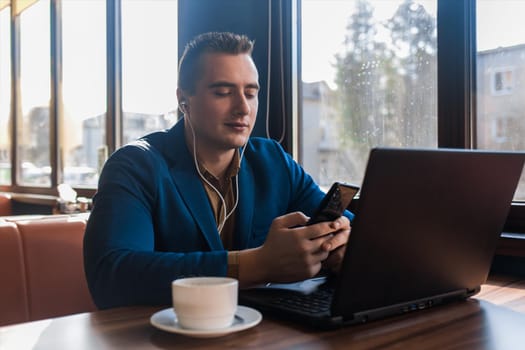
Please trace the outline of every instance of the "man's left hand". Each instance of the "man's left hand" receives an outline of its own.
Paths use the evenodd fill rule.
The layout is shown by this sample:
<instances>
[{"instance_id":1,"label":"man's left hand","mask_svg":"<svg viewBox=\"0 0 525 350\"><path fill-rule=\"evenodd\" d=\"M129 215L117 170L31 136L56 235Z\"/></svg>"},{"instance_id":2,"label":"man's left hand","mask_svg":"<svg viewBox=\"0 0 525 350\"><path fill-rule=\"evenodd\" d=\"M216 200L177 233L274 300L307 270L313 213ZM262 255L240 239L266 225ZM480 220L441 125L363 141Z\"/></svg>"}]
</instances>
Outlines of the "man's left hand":
<instances>
[{"instance_id":1,"label":"man's left hand","mask_svg":"<svg viewBox=\"0 0 525 350\"><path fill-rule=\"evenodd\" d=\"M350 221L345 217L343 216L331 222L331 226L334 230L332 234L332 238L325 242L321 247L322 250L329 252L329 255L327 259L323 261L322 266L323 268L335 273L339 272L345 252L346 246L351 230Z\"/></svg>"}]
</instances>

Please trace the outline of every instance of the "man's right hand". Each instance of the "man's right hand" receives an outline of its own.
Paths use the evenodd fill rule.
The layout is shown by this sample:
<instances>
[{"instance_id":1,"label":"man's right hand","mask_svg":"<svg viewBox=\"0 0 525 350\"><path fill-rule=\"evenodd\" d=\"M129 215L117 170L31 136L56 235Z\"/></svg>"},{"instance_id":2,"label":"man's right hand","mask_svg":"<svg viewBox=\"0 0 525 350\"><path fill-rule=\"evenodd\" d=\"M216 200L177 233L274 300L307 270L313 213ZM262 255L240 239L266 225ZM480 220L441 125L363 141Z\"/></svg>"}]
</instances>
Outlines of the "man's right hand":
<instances>
[{"instance_id":1,"label":"man's right hand","mask_svg":"<svg viewBox=\"0 0 525 350\"><path fill-rule=\"evenodd\" d=\"M330 252L323 248L323 244L331 240L333 236L334 228L332 222L319 223L314 225L304 226L309 218L301 212L294 212L276 218L272 223L265 242L261 247L242 251L239 257L239 279L241 287L245 287L255 284L270 282L293 282L313 277L320 271L322 262L327 258Z\"/></svg>"}]
</instances>

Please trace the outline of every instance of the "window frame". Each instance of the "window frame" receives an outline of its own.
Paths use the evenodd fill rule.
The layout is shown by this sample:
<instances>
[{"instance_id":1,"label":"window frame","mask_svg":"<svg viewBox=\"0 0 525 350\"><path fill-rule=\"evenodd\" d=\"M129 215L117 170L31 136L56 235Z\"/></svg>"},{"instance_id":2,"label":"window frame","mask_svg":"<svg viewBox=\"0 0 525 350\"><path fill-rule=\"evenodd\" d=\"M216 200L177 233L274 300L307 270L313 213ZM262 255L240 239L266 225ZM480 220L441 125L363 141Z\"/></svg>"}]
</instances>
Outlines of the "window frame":
<instances>
[{"instance_id":1,"label":"window frame","mask_svg":"<svg viewBox=\"0 0 525 350\"><path fill-rule=\"evenodd\" d=\"M476 65L477 50L476 43L476 0L437 0L438 60L438 148L448 148L475 149L477 144L476 139ZM513 201L504 229L503 235L507 249L515 243L517 247L525 246L525 218L525 202ZM299 70L295 84L296 89L300 91L301 74ZM300 17L295 28L296 36L300 38ZM520 255L525 257L525 250L515 248L514 253L521 251ZM301 105L293 107L300 112ZM301 13L299 3L298 13Z\"/></svg>"},{"instance_id":2,"label":"window frame","mask_svg":"<svg viewBox=\"0 0 525 350\"><path fill-rule=\"evenodd\" d=\"M499 67L495 69L491 72L490 77L491 84L490 88L492 96L500 96L512 94L514 89L514 83L515 67L511 66L504 67ZM496 87L496 76L500 75L500 79L501 87L499 90ZM503 77L509 73L511 77L510 83L506 84L506 79Z\"/></svg>"},{"instance_id":3,"label":"window frame","mask_svg":"<svg viewBox=\"0 0 525 350\"><path fill-rule=\"evenodd\" d=\"M438 60L438 147L475 149L476 145L476 121L474 117L476 113L476 0L437 0ZM282 143L286 150L301 162L297 146L302 135L298 135L301 108L301 30L301 0L270 0L269 22L274 30L267 43L273 48L268 71L261 69L261 80L269 79L273 84L269 98L270 124L280 126L283 122L279 116L284 110L286 130ZM20 186L16 184L18 159L16 152L17 136L15 132L20 113L19 69L20 65L20 22L11 9L11 84L12 88L11 127L11 173L12 185L0 187L0 191L19 193L55 196L61 168L57 132L61 124L61 95L60 86L61 63L54 59L51 66L52 77L50 113L51 117L51 148L52 184L50 188ZM109 155L121 145L122 136L121 63L121 0L106 1L107 43L107 88L106 141ZM51 56L60 57L61 13L61 0L51 0ZM525 233L525 203L513 202L505 230ZM179 31L185 30L192 25L185 13L200 6L199 11L203 11L204 1L199 5L193 0L179 0ZM97 189L75 188L79 196L92 197ZM246 0L240 0L244 9L256 6L257 0L252 0L249 5ZM232 11L222 16L235 19L240 13ZM204 23L201 27L190 30L199 30L210 27L211 23ZM256 35L262 35L270 28L260 28ZM217 27L228 30L221 22ZM253 15L253 9L247 15Z\"/></svg>"},{"instance_id":4,"label":"window frame","mask_svg":"<svg viewBox=\"0 0 525 350\"><path fill-rule=\"evenodd\" d=\"M11 16L10 20L11 34L11 110L10 114L11 138L11 185L0 185L0 191L23 194L29 196L34 193L39 200L43 196L56 196L59 180L62 176L62 161L60 156L59 131L63 123L62 96L61 86L62 66L61 58L62 16L61 9L63 0L50 0L50 28L51 84L50 88L51 96L49 105L50 123L50 147L51 183L50 187L23 186L17 183L18 170L17 166L19 157L17 151L18 138L16 130L22 116L20 97L20 18L16 15L12 6L10 6ZM121 145L122 134L121 91L121 54L120 45L121 41L120 22L120 16L121 0L106 1L107 42L106 79L107 88L106 135L106 143L109 155ZM92 197L97 189L80 187L75 189L79 196Z\"/></svg>"},{"instance_id":5,"label":"window frame","mask_svg":"<svg viewBox=\"0 0 525 350\"><path fill-rule=\"evenodd\" d=\"M438 0L438 16L437 20L438 38L438 147L464 148L468 149L476 148L476 75L476 58L477 54L476 39L476 0ZM520 233L524 234L521 240L525 238L525 203L514 201L511 206L503 234L508 239L519 240L520 235L511 235L504 232Z\"/></svg>"}]
</instances>

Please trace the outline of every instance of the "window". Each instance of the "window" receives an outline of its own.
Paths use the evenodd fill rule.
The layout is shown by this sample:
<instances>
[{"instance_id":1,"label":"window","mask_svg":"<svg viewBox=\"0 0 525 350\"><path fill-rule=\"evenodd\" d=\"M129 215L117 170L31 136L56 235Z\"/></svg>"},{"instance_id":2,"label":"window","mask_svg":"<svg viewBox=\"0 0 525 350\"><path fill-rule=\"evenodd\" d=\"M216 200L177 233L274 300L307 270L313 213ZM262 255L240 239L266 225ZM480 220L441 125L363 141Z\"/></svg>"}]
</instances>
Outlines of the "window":
<instances>
[{"instance_id":1,"label":"window","mask_svg":"<svg viewBox=\"0 0 525 350\"><path fill-rule=\"evenodd\" d=\"M10 117L11 82L10 45L10 27L9 23L10 7L8 6L0 10L0 185L9 185L11 182L11 144L10 125L9 121Z\"/></svg>"},{"instance_id":2,"label":"window","mask_svg":"<svg viewBox=\"0 0 525 350\"><path fill-rule=\"evenodd\" d=\"M476 147L482 149L489 149L519 151L525 151L525 117L523 112L525 108L525 88L524 84L525 64L525 23L521 17L525 10L525 2L507 0L497 1L489 1L477 0L477 7L477 85L477 114ZM515 200L525 200L525 173L515 194Z\"/></svg>"},{"instance_id":3,"label":"window","mask_svg":"<svg viewBox=\"0 0 525 350\"><path fill-rule=\"evenodd\" d=\"M99 150L105 148L106 85L106 5L104 0L93 0L89 1L62 1L62 29L63 99L63 124L61 128L60 143L60 151L64 164L62 182L69 184L74 187L96 187L98 178Z\"/></svg>"},{"instance_id":4,"label":"window","mask_svg":"<svg viewBox=\"0 0 525 350\"><path fill-rule=\"evenodd\" d=\"M50 141L50 99L51 95L50 86L51 82L50 71L50 4L49 0L40 0L20 13L20 87L21 115L17 116L17 128L18 182L24 186L47 187L51 186Z\"/></svg>"},{"instance_id":5,"label":"window","mask_svg":"<svg viewBox=\"0 0 525 350\"><path fill-rule=\"evenodd\" d=\"M513 86L513 71L509 69L503 70L500 69L495 71L492 75L492 94L497 95L508 94L512 92ZM481 54L478 59L478 60L482 58Z\"/></svg>"},{"instance_id":6,"label":"window","mask_svg":"<svg viewBox=\"0 0 525 350\"><path fill-rule=\"evenodd\" d=\"M173 124L176 119L177 102L176 97L178 52L177 37L177 1L149 1L145 7L145 1L126 0L122 2L122 83L123 135L123 145L150 132L167 128Z\"/></svg>"},{"instance_id":7,"label":"window","mask_svg":"<svg viewBox=\"0 0 525 350\"><path fill-rule=\"evenodd\" d=\"M178 1L96 0L61 1L49 0L20 1L19 13L13 16L8 6L0 10L0 190L19 192L57 195L56 185L66 183L76 188L79 195L92 196L96 187L100 170L108 154L120 146L149 132L169 127L176 119L176 76L178 60L178 36L177 17ZM11 125L17 127L13 137L10 131ZM15 157L11 157L13 146L16 150ZM10 81L11 76L17 77L15 82ZM15 28L14 33L10 33L10 28ZM11 52L16 61L12 62Z\"/></svg>"},{"instance_id":8,"label":"window","mask_svg":"<svg viewBox=\"0 0 525 350\"><path fill-rule=\"evenodd\" d=\"M512 121L507 118L503 117L495 117L493 119L493 123L492 134L491 136L496 143L501 143L506 142L508 138L507 134L508 126Z\"/></svg>"},{"instance_id":9,"label":"window","mask_svg":"<svg viewBox=\"0 0 525 350\"><path fill-rule=\"evenodd\" d=\"M350 0L344 1L302 0L302 109L300 155L303 166L322 186L327 187L334 181L342 180L359 184L362 180L370 148L377 146L418 147L437 147L437 60L436 1L404 1Z\"/></svg>"},{"instance_id":10,"label":"window","mask_svg":"<svg viewBox=\"0 0 525 350\"><path fill-rule=\"evenodd\" d=\"M263 51L258 60L262 83L269 82L267 108L271 126L286 125L283 142L322 186L328 187L335 179L361 183L369 147L380 146L425 147L456 147L524 151L523 82L525 24L514 16L525 12L525 1L451 0L302 0L283 1L269 9L271 29L253 20L264 17L269 6L256 1L230 0L229 11L217 12L217 1L135 0L36 0L14 18L7 7L0 11L0 190L56 195L56 185L64 181L74 186L81 195L92 196L95 190L96 174L107 154L129 141L150 131L169 126L174 122L177 56L181 51L176 38L188 38L195 33L212 29L245 32L257 40L255 55ZM513 219L525 233L525 205L514 202ZM279 120L283 109L289 119L297 111L299 120ZM515 200L525 200L525 187L522 183ZM294 92L296 72L301 79L299 96ZM477 53L473 51L472 38L477 30ZM296 24L300 24L300 38L294 34ZM271 52L270 65L266 60L266 50ZM470 16L477 7L477 18ZM469 90L475 80L475 90Z\"/></svg>"}]
</instances>

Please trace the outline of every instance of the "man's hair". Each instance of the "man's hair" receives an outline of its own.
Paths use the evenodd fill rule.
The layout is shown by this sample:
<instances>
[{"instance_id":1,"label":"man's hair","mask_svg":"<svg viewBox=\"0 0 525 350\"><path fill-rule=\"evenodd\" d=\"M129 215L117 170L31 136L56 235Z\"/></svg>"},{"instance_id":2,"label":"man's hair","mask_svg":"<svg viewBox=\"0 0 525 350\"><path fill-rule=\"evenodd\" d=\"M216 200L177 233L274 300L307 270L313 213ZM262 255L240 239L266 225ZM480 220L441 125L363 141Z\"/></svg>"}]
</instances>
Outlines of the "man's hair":
<instances>
[{"instance_id":1,"label":"man's hair","mask_svg":"<svg viewBox=\"0 0 525 350\"><path fill-rule=\"evenodd\" d=\"M183 90L191 94L195 93L196 83L201 75L200 60L204 53L223 53L235 55L242 54L247 54L251 56L253 49L254 42L250 40L247 36L228 32L209 32L198 35L186 45L179 63L178 82L178 87Z\"/></svg>"}]
</instances>

